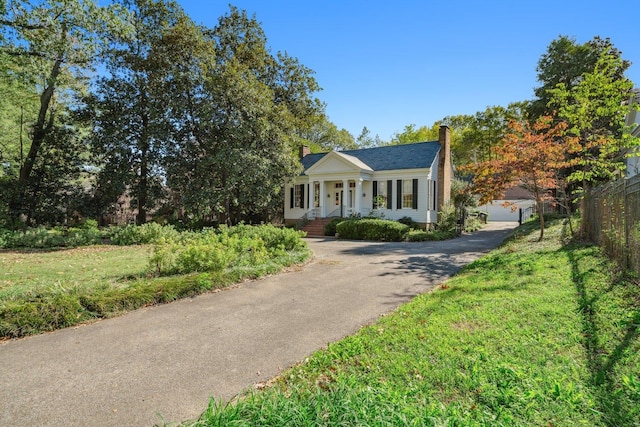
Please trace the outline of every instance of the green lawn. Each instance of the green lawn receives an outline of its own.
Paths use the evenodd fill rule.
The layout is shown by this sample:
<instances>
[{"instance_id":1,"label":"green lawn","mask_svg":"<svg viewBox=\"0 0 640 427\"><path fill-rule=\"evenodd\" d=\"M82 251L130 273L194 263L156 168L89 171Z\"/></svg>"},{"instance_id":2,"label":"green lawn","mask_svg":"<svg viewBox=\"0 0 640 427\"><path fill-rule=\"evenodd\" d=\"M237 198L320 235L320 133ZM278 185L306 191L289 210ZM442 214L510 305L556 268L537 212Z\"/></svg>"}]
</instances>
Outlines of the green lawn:
<instances>
[{"instance_id":1,"label":"green lawn","mask_svg":"<svg viewBox=\"0 0 640 427\"><path fill-rule=\"evenodd\" d=\"M99 245L73 249L17 251L0 251L0 339L19 337L57 329L100 318L112 317L143 306L168 302L230 285L245 279L275 273L290 265L304 262L310 257L310 251L305 247L283 253L260 264L227 269L223 271L171 275L164 277L156 277L148 272L149 259L152 255L152 246L118 246Z\"/></svg>"},{"instance_id":2,"label":"green lawn","mask_svg":"<svg viewBox=\"0 0 640 427\"><path fill-rule=\"evenodd\" d=\"M185 424L201 426L381 426L396 425L419 426L640 426L640 288L637 283L624 280L597 247L565 241L563 226L558 223L550 227L543 242L537 243L538 232L531 225L504 246L465 268L463 272L434 292L421 296L353 336L332 344L308 358L305 362L287 371L261 392L251 392L230 403L213 401L198 421Z\"/></svg>"},{"instance_id":3,"label":"green lawn","mask_svg":"<svg viewBox=\"0 0 640 427\"><path fill-rule=\"evenodd\" d=\"M151 246L113 246L103 245L60 250L42 251L0 251L0 264L2 268L0 275L0 301L25 293L33 293L52 288L90 288L104 284L116 285L124 277L139 276L144 274L151 251Z\"/></svg>"}]
</instances>

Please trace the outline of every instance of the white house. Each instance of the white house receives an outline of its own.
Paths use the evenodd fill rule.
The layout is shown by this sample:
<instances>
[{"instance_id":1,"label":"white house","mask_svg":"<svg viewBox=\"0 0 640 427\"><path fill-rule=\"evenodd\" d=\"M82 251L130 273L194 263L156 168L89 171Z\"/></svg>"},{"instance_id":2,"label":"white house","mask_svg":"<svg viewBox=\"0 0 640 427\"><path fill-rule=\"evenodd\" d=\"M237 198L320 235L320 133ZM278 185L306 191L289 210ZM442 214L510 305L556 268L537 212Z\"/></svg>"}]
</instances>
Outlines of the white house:
<instances>
[{"instance_id":1,"label":"white house","mask_svg":"<svg viewBox=\"0 0 640 427\"><path fill-rule=\"evenodd\" d=\"M304 217L310 220L318 218L345 217L357 215L368 216L374 209L386 219L396 220L406 216L421 224L436 223L437 213L441 206L449 201L452 172L450 156L450 135L448 127L441 126L438 141L312 154L304 146L301 151L302 174L285 186L284 218L287 223L293 223Z\"/></svg>"}]
</instances>

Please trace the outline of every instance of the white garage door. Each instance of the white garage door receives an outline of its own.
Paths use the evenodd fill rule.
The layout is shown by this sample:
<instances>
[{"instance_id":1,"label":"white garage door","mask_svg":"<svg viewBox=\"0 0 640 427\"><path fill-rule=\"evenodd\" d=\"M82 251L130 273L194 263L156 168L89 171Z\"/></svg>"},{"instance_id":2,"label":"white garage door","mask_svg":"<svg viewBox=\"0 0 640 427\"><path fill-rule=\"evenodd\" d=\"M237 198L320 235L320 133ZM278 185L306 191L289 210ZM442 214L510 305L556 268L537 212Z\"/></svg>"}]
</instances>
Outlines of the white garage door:
<instances>
[{"instance_id":1,"label":"white garage door","mask_svg":"<svg viewBox=\"0 0 640 427\"><path fill-rule=\"evenodd\" d=\"M527 208L535 205L535 202L531 200L513 200L508 201L516 204L516 208L513 212L511 207L503 207L504 200L497 200L490 204L479 206L478 209L488 214L488 221L494 222L505 221L519 221L519 208Z\"/></svg>"}]
</instances>

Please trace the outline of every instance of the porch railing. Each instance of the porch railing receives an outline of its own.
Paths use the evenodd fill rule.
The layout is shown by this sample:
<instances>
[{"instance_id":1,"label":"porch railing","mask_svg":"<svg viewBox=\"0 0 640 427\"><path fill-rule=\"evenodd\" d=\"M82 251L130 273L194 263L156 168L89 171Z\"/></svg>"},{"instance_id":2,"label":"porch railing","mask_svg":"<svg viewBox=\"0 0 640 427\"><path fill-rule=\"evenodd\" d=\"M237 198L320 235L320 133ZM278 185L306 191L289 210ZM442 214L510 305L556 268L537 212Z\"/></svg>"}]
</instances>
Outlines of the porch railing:
<instances>
[{"instance_id":1,"label":"porch railing","mask_svg":"<svg viewBox=\"0 0 640 427\"><path fill-rule=\"evenodd\" d=\"M341 215L341 208L338 208L326 215L327 218L338 217L342 216Z\"/></svg>"}]
</instances>

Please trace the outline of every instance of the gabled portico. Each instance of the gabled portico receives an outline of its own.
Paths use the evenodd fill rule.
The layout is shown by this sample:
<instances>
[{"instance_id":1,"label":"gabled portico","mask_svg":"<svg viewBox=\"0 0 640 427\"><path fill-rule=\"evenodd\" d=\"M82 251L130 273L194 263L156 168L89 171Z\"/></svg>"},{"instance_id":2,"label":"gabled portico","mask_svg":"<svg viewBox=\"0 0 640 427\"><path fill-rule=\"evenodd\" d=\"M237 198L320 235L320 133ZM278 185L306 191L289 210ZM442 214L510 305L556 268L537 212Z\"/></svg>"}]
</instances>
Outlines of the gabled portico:
<instances>
[{"instance_id":1,"label":"gabled portico","mask_svg":"<svg viewBox=\"0 0 640 427\"><path fill-rule=\"evenodd\" d=\"M330 152L319 161L305 171L305 175L301 176L297 181L309 183L311 206L308 216L309 219L318 217L322 218L339 216L343 217L360 214L365 216L371 210L365 208L365 202L366 194L364 190L365 182L370 182L373 172L370 167L355 157L339 152Z\"/></svg>"}]
</instances>

